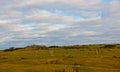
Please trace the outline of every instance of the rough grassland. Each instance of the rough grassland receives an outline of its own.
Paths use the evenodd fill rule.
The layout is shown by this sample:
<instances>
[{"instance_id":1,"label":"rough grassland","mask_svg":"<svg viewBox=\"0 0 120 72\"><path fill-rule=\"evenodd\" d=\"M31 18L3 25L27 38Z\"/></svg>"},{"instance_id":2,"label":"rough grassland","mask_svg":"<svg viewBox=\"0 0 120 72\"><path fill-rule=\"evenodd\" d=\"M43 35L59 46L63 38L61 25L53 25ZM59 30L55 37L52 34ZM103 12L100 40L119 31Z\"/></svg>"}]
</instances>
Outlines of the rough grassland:
<instances>
[{"instance_id":1,"label":"rough grassland","mask_svg":"<svg viewBox=\"0 0 120 72\"><path fill-rule=\"evenodd\" d=\"M44 50L40 49L37 50L33 48L26 48L13 51L9 51L5 52L4 51L0 51L0 72L120 72L120 48L95 48L91 46L92 47L86 48L72 49L56 48L52 48Z\"/></svg>"}]
</instances>

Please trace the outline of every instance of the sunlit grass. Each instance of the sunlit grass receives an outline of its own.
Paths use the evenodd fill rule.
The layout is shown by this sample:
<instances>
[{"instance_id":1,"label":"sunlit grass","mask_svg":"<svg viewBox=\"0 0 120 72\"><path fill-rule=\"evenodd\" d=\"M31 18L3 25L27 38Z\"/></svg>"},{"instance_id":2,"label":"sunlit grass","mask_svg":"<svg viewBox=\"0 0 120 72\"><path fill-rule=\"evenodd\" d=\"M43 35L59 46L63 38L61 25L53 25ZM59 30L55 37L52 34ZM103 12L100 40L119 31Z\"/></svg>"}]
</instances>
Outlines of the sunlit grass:
<instances>
[{"instance_id":1,"label":"sunlit grass","mask_svg":"<svg viewBox=\"0 0 120 72\"><path fill-rule=\"evenodd\" d=\"M53 48L44 50L38 49L39 50L28 48L12 51L5 52L1 51L0 52L0 72L78 72L76 71L81 72L119 72L120 70L120 48L104 48L98 49L100 48L95 48L89 47L89 48L71 49L57 48ZM52 51L53 56L50 55L49 51ZM76 67L77 64L80 67ZM99 50L99 53L96 51Z\"/></svg>"}]
</instances>

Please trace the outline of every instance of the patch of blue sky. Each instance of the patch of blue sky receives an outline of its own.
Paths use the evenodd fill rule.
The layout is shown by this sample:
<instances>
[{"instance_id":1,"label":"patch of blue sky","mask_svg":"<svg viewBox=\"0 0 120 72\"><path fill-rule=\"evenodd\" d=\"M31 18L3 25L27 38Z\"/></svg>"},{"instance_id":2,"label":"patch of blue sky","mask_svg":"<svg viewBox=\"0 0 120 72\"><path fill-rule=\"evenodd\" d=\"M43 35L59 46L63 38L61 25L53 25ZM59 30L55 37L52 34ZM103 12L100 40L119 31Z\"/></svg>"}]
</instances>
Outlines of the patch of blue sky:
<instances>
[{"instance_id":1,"label":"patch of blue sky","mask_svg":"<svg viewBox=\"0 0 120 72\"><path fill-rule=\"evenodd\" d=\"M108 3L112 1L116 1L120 2L120 0L101 0L105 3Z\"/></svg>"},{"instance_id":2,"label":"patch of blue sky","mask_svg":"<svg viewBox=\"0 0 120 72\"><path fill-rule=\"evenodd\" d=\"M55 9L57 10L52 11L54 10L49 11L48 9L47 11L52 14L56 14L62 16L69 16L74 18L75 19L81 19L88 18L90 16L86 16L86 17L81 14L81 15L68 12L60 10L59 10ZM97 13L97 16L95 16L101 18L103 13L101 10L94 10L86 9L88 10L85 9L83 10L79 10L82 12L92 12Z\"/></svg>"},{"instance_id":3,"label":"patch of blue sky","mask_svg":"<svg viewBox=\"0 0 120 72\"><path fill-rule=\"evenodd\" d=\"M67 26L64 24L56 24L55 26L58 28L65 28Z\"/></svg>"},{"instance_id":4,"label":"patch of blue sky","mask_svg":"<svg viewBox=\"0 0 120 72\"><path fill-rule=\"evenodd\" d=\"M61 10L56 10L58 9L55 10L52 12L62 16L69 16L74 18L75 19L82 19L83 17L82 16L71 13L66 12Z\"/></svg>"},{"instance_id":5,"label":"patch of blue sky","mask_svg":"<svg viewBox=\"0 0 120 72\"><path fill-rule=\"evenodd\" d=\"M70 14L69 13L64 15L71 16L75 19L83 19L84 17L80 15Z\"/></svg>"},{"instance_id":6,"label":"patch of blue sky","mask_svg":"<svg viewBox=\"0 0 120 72\"><path fill-rule=\"evenodd\" d=\"M108 3L112 0L102 0L103 3Z\"/></svg>"},{"instance_id":7,"label":"patch of blue sky","mask_svg":"<svg viewBox=\"0 0 120 72\"><path fill-rule=\"evenodd\" d=\"M19 26L23 27L23 31L25 29L29 29L33 30L36 29L35 24L26 24L22 25Z\"/></svg>"}]
</instances>

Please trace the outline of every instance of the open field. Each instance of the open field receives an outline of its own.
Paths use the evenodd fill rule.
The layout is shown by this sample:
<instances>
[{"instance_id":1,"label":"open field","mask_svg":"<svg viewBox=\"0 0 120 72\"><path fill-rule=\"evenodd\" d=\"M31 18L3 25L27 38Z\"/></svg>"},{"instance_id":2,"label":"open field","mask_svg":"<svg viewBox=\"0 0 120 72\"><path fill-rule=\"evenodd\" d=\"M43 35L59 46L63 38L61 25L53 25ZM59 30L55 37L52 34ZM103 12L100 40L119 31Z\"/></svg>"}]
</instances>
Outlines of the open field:
<instances>
[{"instance_id":1,"label":"open field","mask_svg":"<svg viewBox=\"0 0 120 72\"><path fill-rule=\"evenodd\" d=\"M0 53L0 72L120 72L120 45L115 45L114 47L108 48L104 48L100 46L102 45L90 45L88 46L84 46L78 47L80 46L74 48L74 45L72 48L66 47L67 48L63 47L57 48L53 47L48 49L49 48L43 49L37 48L37 49L32 47L28 47L21 49L10 51L5 51L1 50Z\"/></svg>"}]
</instances>

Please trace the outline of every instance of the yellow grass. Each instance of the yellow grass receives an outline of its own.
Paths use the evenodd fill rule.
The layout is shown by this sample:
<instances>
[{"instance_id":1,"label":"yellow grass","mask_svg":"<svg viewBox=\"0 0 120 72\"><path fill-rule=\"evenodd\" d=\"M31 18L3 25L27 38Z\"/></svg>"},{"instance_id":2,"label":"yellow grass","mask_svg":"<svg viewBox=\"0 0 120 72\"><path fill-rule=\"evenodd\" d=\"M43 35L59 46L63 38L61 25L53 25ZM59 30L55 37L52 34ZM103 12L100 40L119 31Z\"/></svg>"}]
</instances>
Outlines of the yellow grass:
<instances>
[{"instance_id":1,"label":"yellow grass","mask_svg":"<svg viewBox=\"0 0 120 72\"><path fill-rule=\"evenodd\" d=\"M120 48L113 48L109 49L102 48L99 53L96 53L96 48L94 48L90 47L92 48L88 48L72 49L67 49L67 50L63 48L59 48L57 49L55 48L47 50L40 50L42 49L37 50L30 48L23 49L12 51L5 52L1 51L0 52L0 72L120 72ZM49 50L52 50L54 55L55 56L52 56L49 54ZM67 54L69 55L66 55Z\"/></svg>"}]
</instances>

